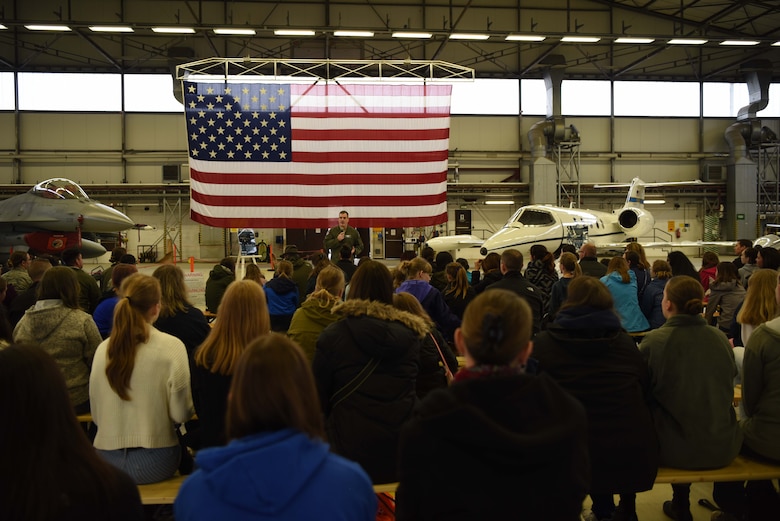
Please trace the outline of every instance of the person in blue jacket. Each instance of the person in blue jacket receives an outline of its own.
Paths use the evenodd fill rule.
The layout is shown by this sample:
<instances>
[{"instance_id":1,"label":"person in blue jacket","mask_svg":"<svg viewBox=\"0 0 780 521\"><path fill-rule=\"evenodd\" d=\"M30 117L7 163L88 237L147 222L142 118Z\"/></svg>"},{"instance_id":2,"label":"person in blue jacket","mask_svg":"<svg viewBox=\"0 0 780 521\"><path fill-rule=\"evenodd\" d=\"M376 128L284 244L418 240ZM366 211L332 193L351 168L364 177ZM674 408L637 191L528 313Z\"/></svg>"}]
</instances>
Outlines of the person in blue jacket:
<instances>
[{"instance_id":1,"label":"person in blue jacket","mask_svg":"<svg viewBox=\"0 0 780 521\"><path fill-rule=\"evenodd\" d=\"M395 293L406 292L416 297L431 318L448 341L452 340L455 329L460 326L461 320L451 310L447 304L441 292L431 285L432 266L423 257L417 257L409 261L402 262L398 269L403 273L405 279L395 291Z\"/></svg>"},{"instance_id":2,"label":"person in blue jacket","mask_svg":"<svg viewBox=\"0 0 780 521\"><path fill-rule=\"evenodd\" d=\"M271 323L272 331L287 333L293 316L300 304L298 286L293 278L293 263L283 260L277 263L275 275L264 287Z\"/></svg>"},{"instance_id":3,"label":"person in blue jacket","mask_svg":"<svg viewBox=\"0 0 780 521\"><path fill-rule=\"evenodd\" d=\"M610 260L607 270L607 274L600 279L608 288L614 300L615 309L619 316L623 328L630 333L650 330L650 324L640 308L637 292L637 279L635 273L630 269L626 260L622 257L615 257Z\"/></svg>"},{"instance_id":4,"label":"person in blue jacket","mask_svg":"<svg viewBox=\"0 0 780 521\"><path fill-rule=\"evenodd\" d=\"M241 355L232 381L227 410L227 434L231 441L227 446L204 449L196 457L198 469L183 484L174 503L174 514L177 521L228 519L232 521L291 520L311 519L349 521L374 521L377 513L377 501L370 479L358 464L332 453L324 440L324 426L310 364L297 344L283 335L272 333L255 340Z\"/></svg>"}]
</instances>

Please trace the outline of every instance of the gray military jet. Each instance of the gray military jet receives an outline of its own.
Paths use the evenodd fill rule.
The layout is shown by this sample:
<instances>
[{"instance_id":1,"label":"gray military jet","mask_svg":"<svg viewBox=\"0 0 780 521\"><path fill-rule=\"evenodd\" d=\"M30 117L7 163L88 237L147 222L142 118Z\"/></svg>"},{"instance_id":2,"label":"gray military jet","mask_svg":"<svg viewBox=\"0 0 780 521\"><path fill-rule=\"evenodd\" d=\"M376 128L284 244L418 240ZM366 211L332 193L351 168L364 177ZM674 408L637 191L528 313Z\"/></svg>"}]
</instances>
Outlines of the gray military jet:
<instances>
[{"instance_id":1,"label":"gray military jet","mask_svg":"<svg viewBox=\"0 0 780 521\"><path fill-rule=\"evenodd\" d=\"M117 232L134 227L133 221L120 211L90 199L78 184L65 178L54 178L39 183L25 193L0 201L0 248L6 253L10 249L32 250L38 254L44 253L58 255L67 248L79 247L84 258L98 257L106 253L106 249L99 243L82 238L82 232L97 233Z\"/></svg>"}]
</instances>

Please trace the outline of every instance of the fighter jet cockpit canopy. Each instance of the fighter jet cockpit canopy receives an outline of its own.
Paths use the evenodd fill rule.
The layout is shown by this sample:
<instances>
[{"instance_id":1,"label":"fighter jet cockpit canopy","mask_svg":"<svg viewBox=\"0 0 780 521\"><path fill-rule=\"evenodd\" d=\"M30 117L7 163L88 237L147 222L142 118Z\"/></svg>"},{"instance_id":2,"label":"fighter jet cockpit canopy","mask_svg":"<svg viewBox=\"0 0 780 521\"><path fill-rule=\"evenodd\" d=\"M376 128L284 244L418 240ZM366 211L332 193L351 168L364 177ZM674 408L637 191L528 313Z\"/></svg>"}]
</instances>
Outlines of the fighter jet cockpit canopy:
<instances>
[{"instance_id":1,"label":"fighter jet cockpit canopy","mask_svg":"<svg viewBox=\"0 0 780 521\"><path fill-rule=\"evenodd\" d=\"M37 184L29 191L39 197L50 199L76 200L89 201L89 198L80 186L73 181L65 178L53 178Z\"/></svg>"}]
</instances>

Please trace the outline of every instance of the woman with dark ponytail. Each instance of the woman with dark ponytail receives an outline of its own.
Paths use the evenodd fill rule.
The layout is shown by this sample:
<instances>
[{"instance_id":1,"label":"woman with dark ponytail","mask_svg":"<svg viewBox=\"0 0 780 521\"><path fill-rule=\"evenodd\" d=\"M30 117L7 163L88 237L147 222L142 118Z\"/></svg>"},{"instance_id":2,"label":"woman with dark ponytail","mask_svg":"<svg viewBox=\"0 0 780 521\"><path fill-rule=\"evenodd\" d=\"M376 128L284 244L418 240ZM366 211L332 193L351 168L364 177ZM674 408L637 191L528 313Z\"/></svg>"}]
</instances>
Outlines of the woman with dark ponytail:
<instances>
[{"instance_id":1,"label":"woman with dark ponytail","mask_svg":"<svg viewBox=\"0 0 780 521\"><path fill-rule=\"evenodd\" d=\"M704 291L700 282L684 274L670 278L663 291L662 310L667 319L663 326L648 333L640 344L640 351L648 363L651 383L652 411L660 445L660 465L683 469L706 469L727 466L739 452L742 439L732 405L734 389L733 379L738 374L733 352L725 334L707 323L702 315ZM690 484L672 484L673 499L663 503L663 511L670 518L681 521L692 521L689 499Z\"/></svg>"},{"instance_id":2,"label":"woman with dark ponytail","mask_svg":"<svg viewBox=\"0 0 780 521\"><path fill-rule=\"evenodd\" d=\"M542 290L545 295L549 298L552 287L559 278L555 266L553 254L542 244L536 244L530 247L530 253L531 259L525 272L525 276L527 280Z\"/></svg>"},{"instance_id":3,"label":"woman with dark ponytail","mask_svg":"<svg viewBox=\"0 0 780 521\"><path fill-rule=\"evenodd\" d=\"M475 298L465 311L462 326L455 331L455 343L465 360L465 367L459 371L450 387L431 391L415 410L415 415L402 429L399 457L400 482L397 492L397 519L513 519L521 515L530 519L578 520L588 486L589 470L585 413L579 402L560 387L549 376L528 374L525 369L531 350L532 315L529 306L521 297L507 290L489 289Z\"/></svg>"}]
</instances>

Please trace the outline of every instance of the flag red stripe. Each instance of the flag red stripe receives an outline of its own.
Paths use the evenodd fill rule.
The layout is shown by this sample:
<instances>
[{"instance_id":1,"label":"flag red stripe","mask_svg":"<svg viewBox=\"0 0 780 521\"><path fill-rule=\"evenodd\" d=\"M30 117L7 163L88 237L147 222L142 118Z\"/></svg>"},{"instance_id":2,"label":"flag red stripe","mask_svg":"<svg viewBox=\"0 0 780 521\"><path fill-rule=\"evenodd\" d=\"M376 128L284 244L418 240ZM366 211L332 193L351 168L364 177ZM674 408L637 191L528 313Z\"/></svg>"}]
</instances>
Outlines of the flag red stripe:
<instances>
[{"instance_id":1,"label":"flag red stripe","mask_svg":"<svg viewBox=\"0 0 780 521\"><path fill-rule=\"evenodd\" d=\"M378 108L379 112L368 112L364 111L356 112L344 112L342 107L338 107L330 109L326 108L317 111L313 111L309 107L297 109L294 105L291 109L291 115L295 118L316 118L327 119L350 118L364 118L368 120L375 120L380 122L384 119L392 120L399 119L412 119L439 118L450 115L449 111L444 108L435 107L413 112L403 112L403 108L392 112L381 112L388 108ZM333 112L336 110L342 110L339 112Z\"/></svg>"},{"instance_id":2,"label":"flag red stripe","mask_svg":"<svg viewBox=\"0 0 780 521\"><path fill-rule=\"evenodd\" d=\"M446 181L447 170L438 173L391 175L384 175L372 173L340 174L324 174L320 175L304 174L283 174L261 173L242 174L203 172L191 169L190 173L193 180L211 184L254 184L262 186L267 185L291 185L328 186L332 185L353 186L357 184L366 185L395 185L426 184Z\"/></svg>"},{"instance_id":3,"label":"flag red stripe","mask_svg":"<svg viewBox=\"0 0 780 521\"><path fill-rule=\"evenodd\" d=\"M191 196L192 200L212 207L223 206L229 207L242 206L269 207L297 207L301 208L314 207L329 207L334 201L333 197L268 196L261 195L257 196L241 195L234 196L210 195L192 191ZM410 206L414 207L434 205L446 202L446 192L432 195L410 196L354 196L344 195L338 197L338 203L343 206L374 206L405 207Z\"/></svg>"},{"instance_id":4,"label":"flag red stripe","mask_svg":"<svg viewBox=\"0 0 780 521\"><path fill-rule=\"evenodd\" d=\"M332 224L332 220L328 218L314 219L275 218L271 217L257 218L218 218L191 212L191 218L196 222L206 225L221 228L285 228L296 229L329 228ZM375 227L406 227L433 226L447 221L446 211L444 214L427 217L412 216L407 218L392 218L386 217L367 219L350 218L350 225L358 228Z\"/></svg>"},{"instance_id":5,"label":"flag red stripe","mask_svg":"<svg viewBox=\"0 0 780 521\"><path fill-rule=\"evenodd\" d=\"M397 163L404 162L411 162L415 163L439 161L448 159L448 150L433 151L427 152L402 152L396 153L382 152L298 152L293 150L292 158L293 162L316 163L329 163L338 162L342 163L365 162L393 162Z\"/></svg>"},{"instance_id":6,"label":"flag red stripe","mask_svg":"<svg viewBox=\"0 0 780 521\"><path fill-rule=\"evenodd\" d=\"M374 141L390 141L394 140L403 141L449 139L449 129L413 130L358 129L342 130L331 129L319 130L306 130L292 128L291 133L293 140L306 140L329 141L333 140Z\"/></svg>"}]
</instances>

